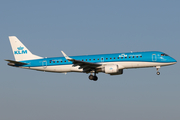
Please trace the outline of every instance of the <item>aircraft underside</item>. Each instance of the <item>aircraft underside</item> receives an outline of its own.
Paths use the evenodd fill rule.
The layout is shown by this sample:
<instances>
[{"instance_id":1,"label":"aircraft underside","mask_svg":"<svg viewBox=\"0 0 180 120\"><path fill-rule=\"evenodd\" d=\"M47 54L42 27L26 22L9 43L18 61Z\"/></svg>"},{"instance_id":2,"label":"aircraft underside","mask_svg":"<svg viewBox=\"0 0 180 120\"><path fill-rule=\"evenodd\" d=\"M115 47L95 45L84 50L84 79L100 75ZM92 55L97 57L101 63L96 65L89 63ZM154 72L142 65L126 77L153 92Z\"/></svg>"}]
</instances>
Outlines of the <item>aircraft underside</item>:
<instances>
[{"instance_id":1,"label":"aircraft underside","mask_svg":"<svg viewBox=\"0 0 180 120\"><path fill-rule=\"evenodd\" d=\"M96 70L93 70L88 72L84 72L83 69L79 69L79 66L73 67L72 63L71 65L61 65L51 66L47 66L31 67L22 67L22 68L35 70L47 72L51 72L62 73L72 72L91 73L91 75L89 77L90 80L94 80L95 78L95 81L98 79L96 75L97 74L96 73L100 72L104 72L105 74L105 72L102 67ZM157 71L157 75L158 75L161 73L157 70L159 70L160 66L165 66L170 65L175 63L166 63L150 62L112 62L110 63L107 64L111 65L116 65L121 66L121 68L119 68L119 70L128 69L139 68L152 67L156 67ZM115 74L109 74L112 75L121 75L117 73L113 73ZM100 63L102 64L106 64L108 63ZM93 72L95 75L92 75ZM123 69L122 67L123 66Z\"/></svg>"}]
</instances>

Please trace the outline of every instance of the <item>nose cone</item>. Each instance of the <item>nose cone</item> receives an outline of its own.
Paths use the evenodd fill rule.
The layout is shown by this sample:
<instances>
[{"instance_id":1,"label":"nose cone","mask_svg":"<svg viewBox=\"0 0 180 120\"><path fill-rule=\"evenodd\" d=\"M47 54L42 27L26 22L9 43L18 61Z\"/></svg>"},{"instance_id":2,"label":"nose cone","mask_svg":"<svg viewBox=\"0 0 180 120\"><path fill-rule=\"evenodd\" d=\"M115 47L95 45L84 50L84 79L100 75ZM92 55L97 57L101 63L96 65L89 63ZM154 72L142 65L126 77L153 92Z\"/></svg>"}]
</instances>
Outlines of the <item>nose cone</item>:
<instances>
[{"instance_id":1,"label":"nose cone","mask_svg":"<svg viewBox=\"0 0 180 120\"><path fill-rule=\"evenodd\" d=\"M173 58L171 58L171 62L175 63L174 64L178 62Z\"/></svg>"}]
</instances>

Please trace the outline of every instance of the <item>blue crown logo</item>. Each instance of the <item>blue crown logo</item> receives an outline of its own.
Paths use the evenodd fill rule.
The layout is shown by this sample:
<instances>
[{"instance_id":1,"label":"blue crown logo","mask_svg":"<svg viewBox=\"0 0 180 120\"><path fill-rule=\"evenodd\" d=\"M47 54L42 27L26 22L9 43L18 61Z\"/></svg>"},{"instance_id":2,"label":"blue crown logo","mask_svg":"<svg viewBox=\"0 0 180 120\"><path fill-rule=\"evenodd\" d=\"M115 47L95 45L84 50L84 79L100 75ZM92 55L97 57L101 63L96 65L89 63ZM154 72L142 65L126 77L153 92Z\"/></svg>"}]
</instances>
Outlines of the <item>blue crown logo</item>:
<instances>
[{"instance_id":1,"label":"blue crown logo","mask_svg":"<svg viewBox=\"0 0 180 120\"><path fill-rule=\"evenodd\" d=\"M25 49L23 48L25 47L21 47L21 46L16 49L21 50Z\"/></svg>"}]
</instances>

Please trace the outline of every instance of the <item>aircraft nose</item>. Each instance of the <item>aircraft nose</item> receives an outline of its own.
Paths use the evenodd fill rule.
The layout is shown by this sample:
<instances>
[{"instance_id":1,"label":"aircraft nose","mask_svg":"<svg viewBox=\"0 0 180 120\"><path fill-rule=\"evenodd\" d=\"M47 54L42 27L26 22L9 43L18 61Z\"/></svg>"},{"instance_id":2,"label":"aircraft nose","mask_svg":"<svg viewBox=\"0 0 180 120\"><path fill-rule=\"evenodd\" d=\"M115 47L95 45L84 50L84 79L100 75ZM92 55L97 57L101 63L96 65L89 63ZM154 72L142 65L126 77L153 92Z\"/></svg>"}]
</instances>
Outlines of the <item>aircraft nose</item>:
<instances>
[{"instance_id":1,"label":"aircraft nose","mask_svg":"<svg viewBox=\"0 0 180 120\"><path fill-rule=\"evenodd\" d=\"M171 61L175 63L174 64L178 62L176 61L173 57Z\"/></svg>"}]
</instances>

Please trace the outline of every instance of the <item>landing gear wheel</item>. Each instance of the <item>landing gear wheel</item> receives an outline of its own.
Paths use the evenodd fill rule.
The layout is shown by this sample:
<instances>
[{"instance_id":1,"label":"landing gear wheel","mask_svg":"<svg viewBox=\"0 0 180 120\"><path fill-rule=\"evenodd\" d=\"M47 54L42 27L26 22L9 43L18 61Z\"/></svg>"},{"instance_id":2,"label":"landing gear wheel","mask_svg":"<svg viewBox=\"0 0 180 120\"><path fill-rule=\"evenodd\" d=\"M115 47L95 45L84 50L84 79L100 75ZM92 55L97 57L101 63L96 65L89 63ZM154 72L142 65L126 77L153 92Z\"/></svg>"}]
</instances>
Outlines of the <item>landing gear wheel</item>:
<instances>
[{"instance_id":1,"label":"landing gear wheel","mask_svg":"<svg viewBox=\"0 0 180 120\"><path fill-rule=\"evenodd\" d=\"M92 80L94 80L94 76L93 75L89 75L89 79Z\"/></svg>"},{"instance_id":2,"label":"landing gear wheel","mask_svg":"<svg viewBox=\"0 0 180 120\"><path fill-rule=\"evenodd\" d=\"M160 75L160 72L155 73L158 75Z\"/></svg>"},{"instance_id":3,"label":"landing gear wheel","mask_svg":"<svg viewBox=\"0 0 180 120\"><path fill-rule=\"evenodd\" d=\"M96 76L92 76L94 77L93 80L96 81L98 80L98 77Z\"/></svg>"},{"instance_id":4,"label":"landing gear wheel","mask_svg":"<svg viewBox=\"0 0 180 120\"><path fill-rule=\"evenodd\" d=\"M96 72L95 70L94 75L92 75L92 72L89 76L89 79L95 81L99 80L98 79L97 75L96 77Z\"/></svg>"}]
</instances>

